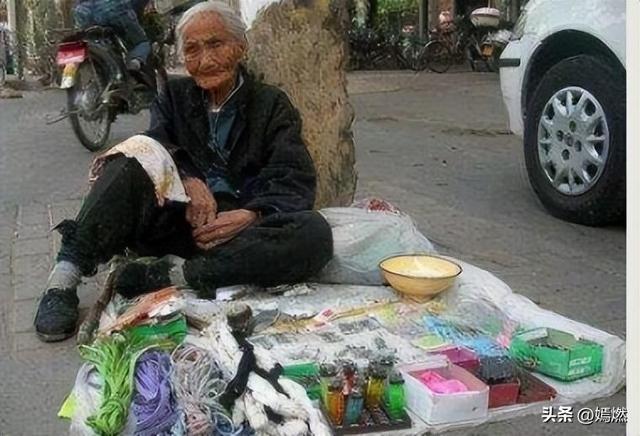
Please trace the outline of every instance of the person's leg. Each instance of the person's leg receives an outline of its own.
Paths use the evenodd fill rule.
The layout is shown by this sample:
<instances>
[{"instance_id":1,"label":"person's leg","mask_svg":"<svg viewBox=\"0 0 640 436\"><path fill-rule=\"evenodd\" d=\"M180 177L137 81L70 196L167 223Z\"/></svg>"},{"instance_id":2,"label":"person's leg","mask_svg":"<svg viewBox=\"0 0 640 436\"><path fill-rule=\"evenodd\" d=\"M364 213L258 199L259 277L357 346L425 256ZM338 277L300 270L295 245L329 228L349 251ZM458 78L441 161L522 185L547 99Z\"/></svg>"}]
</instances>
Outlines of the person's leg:
<instances>
[{"instance_id":1,"label":"person's leg","mask_svg":"<svg viewBox=\"0 0 640 436\"><path fill-rule=\"evenodd\" d=\"M132 8L136 14L137 17L140 18L143 16L145 8L149 4L150 0L131 0L130 3Z\"/></svg>"},{"instance_id":2,"label":"person's leg","mask_svg":"<svg viewBox=\"0 0 640 436\"><path fill-rule=\"evenodd\" d=\"M113 284L115 292L127 298L131 298L172 285L179 286L186 286L183 269L185 259L190 258L202 252L195 244L192 235L193 228L185 219L181 219L161 213L153 220L153 224L145 226L146 232L136 244L135 253L141 256L149 256L130 260L120 266L116 272ZM216 199L219 212L238 209L235 199L231 199L223 195L217 195ZM185 217L185 211L183 207L181 217Z\"/></svg>"},{"instance_id":3,"label":"person's leg","mask_svg":"<svg viewBox=\"0 0 640 436\"><path fill-rule=\"evenodd\" d=\"M124 263L117 272L114 282L114 290L129 299L170 285L185 286L195 289L202 298L213 298L218 287L240 284L253 284L261 286L273 286L300 282L308 279L319 272L332 256L333 252L332 234L329 225L319 213L309 211L274 215L245 230L232 240L207 252L199 252L195 249L183 258L167 257L138 259ZM190 236L190 229L185 229L183 235L193 245L193 240ZM156 248L153 253L162 251Z\"/></svg>"},{"instance_id":4,"label":"person's leg","mask_svg":"<svg viewBox=\"0 0 640 436\"><path fill-rule=\"evenodd\" d=\"M136 59L142 64L146 63L151 50L151 45L146 34L139 21L133 9L129 8L118 16L113 18L112 24L123 37L128 48L127 59L130 61Z\"/></svg>"},{"instance_id":5,"label":"person's leg","mask_svg":"<svg viewBox=\"0 0 640 436\"><path fill-rule=\"evenodd\" d=\"M165 254L162 249L173 245L168 241L174 233L180 232L185 209L170 210L157 208L154 185L137 160L120 155L107 162L101 176L96 180L87 196L75 221L66 220L57 227L63 235L61 247L36 316L36 331L41 339L48 341L62 340L74 333L78 315L76 289L82 275L93 275L98 264L108 261L115 255L123 253L126 248L140 245L139 241L150 240L152 234L168 235L165 240L159 238L151 243L159 254ZM188 245L188 238L182 251L175 254L184 254ZM181 234L172 239L186 240Z\"/></svg>"},{"instance_id":6,"label":"person's leg","mask_svg":"<svg viewBox=\"0 0 640 436\"><path fill-rule=\"evenodd\" d=\"M79 266L84 275L92 275L98 264L106 262L115 255L121 254L136 241L142 239L150 220L158 213L154 185L140 164L134 159L127 158L123 155L119 155L107 162L99 178L95 181L83 203L75 221L65 220L56 227L63 234L61 248L57 257L57 261L68 261Z\"/></svg>"},{"instance_id":7,"label":"person's leg","mask_svg":"<svg viewBox=\"0 0 640 436\"><path fill-rule=\"evenodd\" d=\"M253 284L261 286L272 286L300 282L308 279L320 271L331 258L333 254L333 240L330 226L319 213L310 211L296 213L278 214L264 218L262 221L244 231L231 241L186 261L184 265L184 277L189 285L201 291L205 297L209 289L211 297L215 288L239 284Z\"/></svg>"},{"instance_id":8,"label":"person's leg","mask_svg":"<svg viewBox=\"0 0 640 436\"><path fill-rule=\"evenodd\" d=\"M93 10L93 2L89 1L84 1L86 2L79 3L72 9L72 13L75 26L79 28L84 28L89 26L95 22Z\"/></svg>"}]
</instances>

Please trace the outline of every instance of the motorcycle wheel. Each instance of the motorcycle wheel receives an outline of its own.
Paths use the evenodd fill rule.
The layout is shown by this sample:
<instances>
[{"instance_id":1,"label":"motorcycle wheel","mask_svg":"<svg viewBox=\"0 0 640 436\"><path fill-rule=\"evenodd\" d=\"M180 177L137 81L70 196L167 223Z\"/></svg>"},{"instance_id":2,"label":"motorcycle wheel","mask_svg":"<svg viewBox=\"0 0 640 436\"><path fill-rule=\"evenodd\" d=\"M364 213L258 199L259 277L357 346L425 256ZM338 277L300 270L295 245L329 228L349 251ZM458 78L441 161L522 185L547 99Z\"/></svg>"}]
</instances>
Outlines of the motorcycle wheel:
<instances>
[{"instance_id":1,"label":"motorcycle wheel","mask_svg":"<svg viewBox=\"0 0 640 436\"><path fill-rule=\"evenodd\" d=\"M102 95L108 83L97 64L88 62L83 62L78 69L75 83L73 87L67 90L67 107L72 128L77 138L85 148L92 152L102 150L108 140L113 119L110 108L101 102Z\"/></svg>"}]
</instances>

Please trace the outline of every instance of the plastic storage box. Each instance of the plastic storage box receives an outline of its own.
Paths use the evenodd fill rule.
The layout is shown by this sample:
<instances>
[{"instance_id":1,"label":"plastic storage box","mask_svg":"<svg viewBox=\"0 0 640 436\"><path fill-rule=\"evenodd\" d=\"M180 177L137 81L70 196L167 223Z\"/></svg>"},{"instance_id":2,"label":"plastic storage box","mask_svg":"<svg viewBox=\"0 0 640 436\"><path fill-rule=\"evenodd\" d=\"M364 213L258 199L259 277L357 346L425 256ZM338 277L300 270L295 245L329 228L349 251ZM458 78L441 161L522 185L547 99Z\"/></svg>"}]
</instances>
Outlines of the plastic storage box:
<instances>
[{"instance_id":1,"label":"plastic storage box","mask_svg":"<svg viewBox=\"0 0 640 436\"><path fill-rule=\"evenodd\" d=\"M444 356L434 356L425 362L403 365L398 367L405 381L405 386L408 408L419 417L430 424L443 424L477 419L486 417L488 413L489 393L489 387L470 372L452 363ZM438 394L431 391L416 376L427 370L432 370L446 378L454 378L462 382L468 387L470 391L447 394Z\"/></svg>"},{"instance_id":2,"label":"plastic storage box","mask_svg":"<svg viewBox=\"0 0 640 436\"><path fill-rule=\"evenodd\" d=\"M475 373L480 379L487 383L492 384L501 382L504 380L510 380L514 378L516 374L516 365L510 356L504 355L506 356L483 356L479 358L479 365L476 370Z\"/></svg>"},{"instance_id":3,"label":"plastic storage box","mask_svg":"<svg viewBox=\"0 0 640 436\"><path fill-rule=\"evenodd\" d=\"M518 372L518 378L520 382L520 389L517 400L517 404L526 404L538 402L545 402L553 399L558 395L555 389L525 370L519 369Z\"/></svg>"},{"instance_id":4,"label":"plastic storage box","mask_svg":"<svg viewBox=\"0 0 640 436\"><path fill-rule=\"evenodd\" d=\"M512 359L508 356L483 356L479 358L479 366L475 369L474 374L489 386L489 409L516 404L518 398L520 387L520 382L517 376L517 368Z\"/></svg>"},{"instance_id":5,"label":"plastic storage box","mask_svg":"<svg viewBox=\"0 0 640 436\"><path fill-rule=\"evenodd\" d=\"M489 409L497 408L516 404L519 396L520 386L520 381L517 377L511 380L489 385Z\"/></svg>"},{"instance_id":6,"label":"plastic storage box","mask_svg":"<svg viewBox=\"0 0 640 436\"><path fill-rule=\"evenodd\" d=\"M447 357L452 363L472 372L478 368L479 364L478 358L475 352L465 347L450 347L428 353L433 356L438 355L442 355Z\"/></svg>"},{"instance_id":7,"label":"plastic storage box","mask_svg":"<svg viewBox=\"0 0 640 436\"><path fill-rule=\"evenodd\" d=\"M571 381L586 377L600 372L602 368L603 347L595 342L577 338L568 333L548 328L539 328L516 335L512 340L509 349L512 356L524 367L563 381Z\"/></svg>"}]
</instances>

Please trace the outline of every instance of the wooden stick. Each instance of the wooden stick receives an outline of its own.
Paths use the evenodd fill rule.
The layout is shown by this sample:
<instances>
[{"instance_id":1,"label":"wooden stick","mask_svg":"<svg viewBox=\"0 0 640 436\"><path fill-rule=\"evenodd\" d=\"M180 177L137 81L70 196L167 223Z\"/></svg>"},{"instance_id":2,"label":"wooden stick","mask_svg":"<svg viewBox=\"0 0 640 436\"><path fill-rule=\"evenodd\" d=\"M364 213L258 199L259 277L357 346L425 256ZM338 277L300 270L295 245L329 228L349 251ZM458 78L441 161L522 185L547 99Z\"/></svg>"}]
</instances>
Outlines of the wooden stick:
<instances>
[{"instance_id":1,"label":"wooden stick","mask_svg":"<svg viewBox=\"0 0 640 436\"><path fill-rule=\"evenodd\" d=\"M115 272L117 263L113 261L106 279L105 284L96 302L90 309L86 317L81 324L78 330L77 337L77 345L86 345L92 342L95 332L99 326L100 318L103 311L111 300L114 293L114 288Z\"/></svg>"}]
</instances>

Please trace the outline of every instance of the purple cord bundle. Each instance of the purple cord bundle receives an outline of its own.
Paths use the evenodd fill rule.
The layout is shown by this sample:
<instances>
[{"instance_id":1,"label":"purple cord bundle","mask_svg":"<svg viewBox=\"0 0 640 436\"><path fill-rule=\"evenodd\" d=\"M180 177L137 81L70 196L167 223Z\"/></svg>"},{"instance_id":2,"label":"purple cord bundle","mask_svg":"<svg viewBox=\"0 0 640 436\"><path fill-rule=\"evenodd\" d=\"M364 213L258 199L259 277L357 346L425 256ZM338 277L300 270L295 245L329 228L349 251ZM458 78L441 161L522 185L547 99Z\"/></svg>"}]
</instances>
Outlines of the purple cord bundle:
<instances>
[{"instance_id":1,"label":"purple cord bundle","mask_svg":"<svg viewBox=\"0 0 640 436\"><path fill-rule=\"evenodd\" d=\"M178 418L175 401L171 391L170 377L171 361L169 354L157 351L148 351L141 356L136 364L135 377L135 393L132 404L132 409L136 419L136 436L152 436L169 432Z\"/></svg>"}]
</instances>

